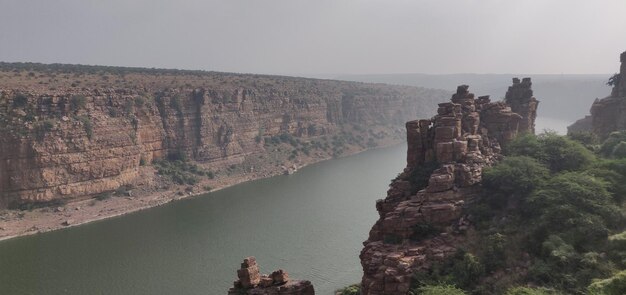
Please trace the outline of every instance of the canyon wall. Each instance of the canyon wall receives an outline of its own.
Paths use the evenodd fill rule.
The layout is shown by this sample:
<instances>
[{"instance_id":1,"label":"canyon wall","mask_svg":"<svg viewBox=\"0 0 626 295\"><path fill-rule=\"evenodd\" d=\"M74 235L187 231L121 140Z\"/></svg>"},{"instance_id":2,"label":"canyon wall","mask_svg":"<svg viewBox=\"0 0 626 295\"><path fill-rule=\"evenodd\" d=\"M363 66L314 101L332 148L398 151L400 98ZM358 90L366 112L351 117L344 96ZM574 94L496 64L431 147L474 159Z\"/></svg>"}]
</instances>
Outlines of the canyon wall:
<instances>
[{"instance_id":1,"label":"canyon wall","mask_svg":"<svg viewBox=\"0 0 626 295\"><path fill-rule=\"evenodd\" d=\"M602 139L606 139L611 132L622 130L626 130L626 52L623 52L620 56L621 65L619 74L612 78L613 88L610 96L602 99L596 98L591 107L590 111L591 115L576 122L567 128L569 132L590 131L596 134Z\"/></svg>"},{"instance_id":2,"label":"canyon wall","mask_svg":"<svg viewBox=\"0 0 626 295\"><path fill-rule=\"evenodd\" d=\"M386 137L399 132L401 124L410 118L431 112L444 92L410 87L285 77L195 72L135 72L110 73L108 69L81 68L68 70L49 69L42 65L31 70L11 69L11 65L3 64L0 73L0 159L0 208L34 202L43 203L58 200L76 200L112 190L146 177L143 169L154 160L163 158L186 159L215 171L238 164L253 155L261 160L256 169L275 164L262 157L269 152L264 140L282 135L304 140L342 135L346 127L359 130L366 136L370 127L382 128Z\"/></svg>"},{"instance_id":3,"label":"canyon wall","mask_svg":"<svg viewBox=\"0 0 626 295\"><path fill-rule=\"evenodd\" d=\"M386 198L375 203L380 217L373 226L361 252L360 257L364 273L361 284L361 294L368 295L393 294L408 294L413 274L422 271L427 271L432 264L454 254L464 238L463 234L471 224L464 210L476 197L480 189L479 185L483 169L501 159L501 146L525 131L533 134L538 102L532 95L531 80L526 78L521 81L515 78L503 102L491 102L488 96L475 98L466 85L459 86L450 102L439 104L436 116L431 119L406 122L408 147L406 168L390 185Z\"/></svg>"}]
</instances>

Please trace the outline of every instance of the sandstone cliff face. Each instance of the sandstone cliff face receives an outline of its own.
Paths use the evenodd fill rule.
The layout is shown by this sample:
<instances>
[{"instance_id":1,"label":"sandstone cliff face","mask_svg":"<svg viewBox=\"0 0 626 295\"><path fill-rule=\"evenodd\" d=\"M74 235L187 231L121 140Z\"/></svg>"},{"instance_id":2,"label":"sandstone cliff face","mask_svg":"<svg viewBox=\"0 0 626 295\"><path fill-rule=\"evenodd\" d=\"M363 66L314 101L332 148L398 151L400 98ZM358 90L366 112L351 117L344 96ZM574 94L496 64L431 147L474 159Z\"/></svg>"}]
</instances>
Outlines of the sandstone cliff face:
<instances>
[{"instance_id":1,"label":"sandstone cliff face","mask_svg":"<svg viewBox=\"0 0 626 295\"><path fill-rule=\"evenodd\" d=\"M567 129L571 132L591 131L596 134L602 139L606 139L611 132L626 129L626 51L620 55L621 67L610 96L602 99L596 99L590 108L591 117L582 119L578 121Z\"/></svg>"},{"instance_id":2,"label":"sandstone cliff face","mask_svg":"<svg viewBox=\"0 0 626 295\"><path fill-rule=\"evenodd\" d=\"M532 95L530 78L526 78L521 82L515 78L506 96L506 102L493 102L486 96L475 99L466 85L459 86L450 103L440 103L436 116L429 120L410 121L406 123L408 144L407 167L391 184L386 199L377 201L376 208L380 217L371 230L360 256L364 272L362 283L362 294L368 295L383 294L408 294L413 273L427 270L433 262L442 260L455 253L463 238L462 234L470 224L463 210L477 196L483 168L491 165L501 158L501 146L522 132L534 132L534 122L538 102Z\"/></svg>"},{"instance_id":3,"label":"sandstone cliff face","mask_svg":"<svg viewBox=\"0 0 626 295\"><path fill-rule=\"evenodd\" d=\"M285 134L303 139L337 135L344 126L381 127L391 132L398 129L398 123L431 110L441 92L430 92L419 88L283 77L210 73L191 75L165 73L153 76L136 72L112 78L105 74L77 73L73 76L47 73L23 75L15 80L13 71L0 72L0 162L0 208L32 202L47 202L60 199L73 200L112 190L138 180L143 165L172 154L183 156L215 171L236 164L253 155L262 155L266 152L263 137ZM69 86L77 78L90 87Z\"/></svg>"}]
</instances>

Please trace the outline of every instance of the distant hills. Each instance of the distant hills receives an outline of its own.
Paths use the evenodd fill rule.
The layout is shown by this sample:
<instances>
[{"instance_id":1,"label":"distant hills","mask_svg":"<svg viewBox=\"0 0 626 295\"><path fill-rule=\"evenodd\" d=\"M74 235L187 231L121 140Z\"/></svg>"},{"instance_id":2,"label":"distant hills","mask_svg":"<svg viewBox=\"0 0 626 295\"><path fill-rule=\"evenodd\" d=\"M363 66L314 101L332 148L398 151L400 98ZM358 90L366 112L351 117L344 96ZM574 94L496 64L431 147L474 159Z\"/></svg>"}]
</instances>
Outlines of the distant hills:
<instances>
[{"instance_id":1,"label":"distant hills","mask_svg":"<svg viewBox=\"0 0 626 295\"><path fill-rule=\"evenodd\" d=\"M611 74L585 75L546 75L518 74L451 74L441 75L419 74L375 74L371 75L342 75L333 78L343 80L405 85L439 89L454 91L458 85L465 84L470 85L470 91L478 95L491 95L493 100L502 99L513 77L531 77L533 82L533 89L536 97L541 101L538 111L540 117L556 119L573 122L589 113L589 109L593 101L597 98L603 98L610 94L611 88L606 83Z\"/></svg>"}]
</instances>

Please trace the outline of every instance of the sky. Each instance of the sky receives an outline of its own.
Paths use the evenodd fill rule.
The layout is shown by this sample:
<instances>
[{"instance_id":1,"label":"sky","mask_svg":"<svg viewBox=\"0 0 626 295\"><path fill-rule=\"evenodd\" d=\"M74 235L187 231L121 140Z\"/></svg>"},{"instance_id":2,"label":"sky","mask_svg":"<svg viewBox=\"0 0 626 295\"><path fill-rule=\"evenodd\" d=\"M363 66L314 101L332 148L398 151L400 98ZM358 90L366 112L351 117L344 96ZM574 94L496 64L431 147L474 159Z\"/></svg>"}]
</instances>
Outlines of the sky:
<instances>
[{"instance_id":1,"label":"sky","mask_svg":"<svg viewBox=\"0 0 626 295\"><path fill-rule=\"evenodd\" d=\"M613 73L619 71L619 53L626 51L626 0L304 0L7 0L0 0L0 61L87 64L209 70L218 71L290 75L422 73L436 74L465 73L600 74Z\"/></svg>"}]
</instances>

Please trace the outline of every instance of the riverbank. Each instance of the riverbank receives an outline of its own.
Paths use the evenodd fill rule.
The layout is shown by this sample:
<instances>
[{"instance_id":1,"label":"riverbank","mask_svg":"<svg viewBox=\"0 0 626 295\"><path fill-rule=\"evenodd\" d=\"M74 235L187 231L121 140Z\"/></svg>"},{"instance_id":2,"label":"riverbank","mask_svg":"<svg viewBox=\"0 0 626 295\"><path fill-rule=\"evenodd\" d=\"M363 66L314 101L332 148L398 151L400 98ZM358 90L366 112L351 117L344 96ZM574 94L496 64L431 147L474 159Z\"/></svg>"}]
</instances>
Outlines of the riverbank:
<instances>
[{"instance_id":1,"label":"riverbank","mask_svg":"<svg viewBox=\"0 0 626 295\"><path fill-rule=\"evenodd\" d=\"M140 167L140 180L121 196L115 196L100 200L94 198L90 198L65 204L61 206L40 208L29 210L0 210L0 241L18 237L57 230L115 217L167 204L174 201L202 195L245 182L290 173L305 166L327 160L332 159L333 155L329 153L317 152L310 155L300 155L291 161L282 161L280 165L257 165L253 172L244 170L237 173L228 174L224 173L220 174L214 179L203 179L194 186L175 185L165 180L163 176L157 174L154 166L148 166ZM349 145L344 148L341 157L352 155L371 149L393 146L402 142L400 138L391 136L379 139L374 147L368 148L357 145ZM276 153L280 154L280 158L288 159L288 148L278 147L268 150L268 154L257 158L276 158Z\"/></svg>"}]
</instances>

